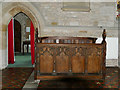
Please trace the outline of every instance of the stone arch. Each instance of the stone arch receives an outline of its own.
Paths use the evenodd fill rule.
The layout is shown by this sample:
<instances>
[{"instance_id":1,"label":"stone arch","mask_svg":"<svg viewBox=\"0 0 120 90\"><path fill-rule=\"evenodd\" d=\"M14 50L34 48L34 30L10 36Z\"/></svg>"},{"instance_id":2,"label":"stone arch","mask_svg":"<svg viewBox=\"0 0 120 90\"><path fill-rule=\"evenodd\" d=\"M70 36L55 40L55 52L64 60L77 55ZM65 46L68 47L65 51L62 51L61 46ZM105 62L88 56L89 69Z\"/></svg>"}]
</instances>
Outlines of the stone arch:
<instances>
[{"instance_id":1,"label":"stone arch","mask_svg":"<svg viewBox=\"0 0 120 90\"><path fill-rule=\"evenodd\" d=\"M40 19L41 21L40 17L41 19L39 12L35 9L37 8L35 8L30 4L32 3L27 3L26 5L23 3L13 3L15 4L11 3L5 3L7 4L3 5L2 10L2 29L1 33L2 31L2 37L1 35L2 39L1 43L2 45L2 49L1 47L2 53L4 53L2 58L2 62L1 66L2 65L1 67L3 68L7 67L8 64L7 51L8 53L7 48L7 28L10 21L12 17L13 17L17 14L21 12L22 12L28 16L32 21L35 29L38 28L40 34L41 30L41 29L44 25L43 19L41 22Z\"/></svg>"},{"instance_id":2,"label":"stone arch","mask_svg":"<svg viewBox=\"0 0 120 90\"><path fill-rule=\"evenodd\" d=\"M3 19L2 24L2 31L5 35L2 40L3 40L2 43L3 44L2 47L3 45L2 49L6 49L7 47L7 43L3 42L6 41L7 41L7 33L6 30L7 32L8 23L10 22L11 18L12 18L17 14L21 12L27 15L32 21L35 29L38 28L40 34L42 28L44 27L44 23L38 11L29 3L28 2L25 6L23 3L18 3L20 4L16 3L16 5L14 2L13 6L7 5L9 6L4 8L3 6L2 19ZM34 10L29 9L30 7ZM26 6L27 5L29 6Z\"/></svg>"},{"instance_id":3,"label":"stone arch","mask_svg":"<svg viewBox=\"0 0 120 90\"><path fill-rule=\"evenodd\" d=\"M37 18L36 17L33 13L34 12L30 12L32 11L28 9L22 5L17 5L19 6L16 6L11 9L7 11L3 17L3 19L4 19L6 20L2 23L5 24L3 26L3 30L5 30L5 27L4 26L8 25L9 21L10 23L11 18L15 16L17 14L21 12L25 14L32 20L34 27L40 29L40 25Z\"/></svg>"}]
</instances>

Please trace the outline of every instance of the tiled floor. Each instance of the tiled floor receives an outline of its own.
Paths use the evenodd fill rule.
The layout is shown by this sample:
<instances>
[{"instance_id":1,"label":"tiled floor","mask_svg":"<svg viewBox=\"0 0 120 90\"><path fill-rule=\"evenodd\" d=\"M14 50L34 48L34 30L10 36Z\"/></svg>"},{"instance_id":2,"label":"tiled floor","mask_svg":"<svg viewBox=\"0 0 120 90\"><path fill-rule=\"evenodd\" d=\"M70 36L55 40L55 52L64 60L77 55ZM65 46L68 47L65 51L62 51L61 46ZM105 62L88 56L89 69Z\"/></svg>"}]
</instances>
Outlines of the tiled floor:
<instances>
[{"instance_id":1,"label":"tiled floor","mask_svg":"<svg viewBox=\"0 0 120 90\"><path fill-rule=\"evenodd\" d=\"M106 75L105 80L85 80L71 79L54 80L46 80L40 81L38 88L118 88L118 68L107 68L106 71ZM120 83L120 78L119 81Z\"/></svg>"},{"instance_id":2,"label":"tiled floor","mask_svg":"<svg viewBox=\"0 0 120 90\"><path fill-rule=\"evenodd\" d=\"M120 76L120 69L116 68L107 68L106 71L106 77L104 81L100 80L86 80L70 79L54 80L44 80L40 81L39 86L38 84L38 89L43 88L118 88L118 85L120 85L120 78L117 77ZM8 68L2 71L2 76L3 82L2 80L3 88L23 88L25 84L25 88L32 88L33 84L36 88L36 86L34 82L34 74L32 75L33 68ZM26 82L28 78L30 79L28 83ZM118 72L119 69L119 74ZM119 79L119 84L118 82ZM31 77L30 75L31 74ZM119 87L120 89L120 86Z\"/></svg>"},{"instance_id":3,"label":"tiled floor","mask_svg":"<svg viewBox=\"0 0 120 90\"><path fill-rule=\"evenodd\" d=\"M6 68L8 69L4 69L2 72L2 87L3 89L8 88L22 88L27 80L31 74L33 70L33 68Z\"/></svg>"}]
</instances>

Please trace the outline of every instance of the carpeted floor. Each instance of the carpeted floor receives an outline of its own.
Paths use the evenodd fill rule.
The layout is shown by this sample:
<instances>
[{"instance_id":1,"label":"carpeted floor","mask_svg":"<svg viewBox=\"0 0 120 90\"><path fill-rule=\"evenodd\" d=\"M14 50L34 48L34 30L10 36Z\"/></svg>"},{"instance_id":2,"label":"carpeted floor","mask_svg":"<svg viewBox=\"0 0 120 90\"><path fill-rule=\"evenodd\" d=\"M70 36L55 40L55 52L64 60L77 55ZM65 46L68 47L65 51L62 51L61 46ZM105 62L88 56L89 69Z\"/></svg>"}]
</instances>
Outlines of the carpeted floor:
<instances>
[{"instance_id":1,"label":"carpeted floor","mask_svg":"<svg viewBox=\"0 0 120 90\"><path fill-rule=\"evenodd\" d=\"M81 80L74 78L76 79L68 79L54 80L44 80L40 81L38 88L38 89L43 88L117 88L119 87L120 89L120 86L117 85L119 85L118 83L118 79L120 84L120 78L118 78L118 68L107 68L106 71L106 75L105 80Z\"/></svg>"},{"instance_id":2,"label":"carpeted floor","mask_svg":"<svg viewBox=\"0 0 120 90\"><path fill-rule=\"evenodd\" d=\"M18 88L16 89L20 88L19 89L23 87L25 83L31 74L33 70L33 68L7 68L3 70L2 71L2 88L4 89L8 89L9 90L9 88ZM1 79L1 75L0 77Z\"/></svg>"},{"instance_id":3,"label":"carpeted floor","mask_svg":"<svg viewBox=\"0 0 120 90\"><path fill-rule=\"evenodd\" d=\"M19 53L15 55L15 63L13 64L9 64L8 67L33 67L31 63L31 54L29 53L25 53L24 55L21 53Z\"/></svg>"}]
</instances>

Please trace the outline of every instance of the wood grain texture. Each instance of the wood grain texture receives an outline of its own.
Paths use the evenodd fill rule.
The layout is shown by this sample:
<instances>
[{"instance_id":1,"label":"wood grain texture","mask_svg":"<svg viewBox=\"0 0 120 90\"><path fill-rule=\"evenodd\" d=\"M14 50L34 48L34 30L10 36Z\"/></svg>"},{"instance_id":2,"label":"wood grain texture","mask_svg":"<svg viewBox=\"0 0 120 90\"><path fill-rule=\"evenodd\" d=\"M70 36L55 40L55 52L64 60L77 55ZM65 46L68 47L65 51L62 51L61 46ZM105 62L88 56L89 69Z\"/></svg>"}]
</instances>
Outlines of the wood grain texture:
<instances>
[{"instance_id":1,"label":"wood grain texture","mask_svg":"<svg viewBox=\"0 0 120 90\"><path fill-rule=\"evenodd\" d=\"M39 79L57 79L66 77L73 78L73 77L89 79L104 79L105 75L105 68L106 50L106 43L105 39L106 37L106 33L104 29L103 34L103 39L102 43L98 44L95 43L96 39L96 38L77 37L41 37L36 41L40 40L36 45L37 51L36 56L37 54L36 60L37 58L36 66L37 64L36 70L35 68L37 75L36 73L36 78ZM50 73L49 75L46 75L47 73ZM44 74L42 73L46 73L46 74Z\"/></svg>"},{"instance_id":2,"label":"wood grain texture","mask_svg":"<svg viewBox=\"0 0 120 90\"><path fill-rule=\"evenodd\" d=\"M43 56L42 54L40 57L40 73L52 73L53 71L54 62L53 61L53 57L47 52L45 52Z\"/></svg>"},{"instance_id":3,"label":"wood grain texture","mask_svg":"<svg viewBox=\"0 0 120 90\"><path fill-rule=\"evenodd\" d=\"M53 79L51 80L56 79L69 78L78 78L82 80L84 79L87 80L100 80L101 79L102 81L103 77L102 75L92 75L84 76L86 75L79 76L81 75L77 76L72 75L74 76L63 75L65 76L47 76L43 75L45 76L37 76L37 79L44 80L48 80Z\"/></svg>"},{"instance_id":4,"label":"wood grain texture","mask_svg":"<svg viewBox=\"0 0 120 90\"><path fill-rule=\"evenodd\" d=\"M70 51L69 47L67 47L60 45L62 46L54 46L56 47L55 60L55 69L56 73L68 73L69 71L69 49Z\"/></svg>"},{"instance_id":5,"label":"wood grain texture","mask_svg":"<svg viewBox=\"0 0 120 90\"><path fill-rule=\"evenodd\" d=\"M87 61L88 59L87 68L87 72L90 73L100 73L101 67L101 58L99 56L91 55L93 56L88 56Z\"/></svg>"},{"instance_id":6,"label":"wood grain texture","mask_svg":"<svg viewBox=\"0 0 120 90\"><path fill-rule=\"evenodd\" d=\"M67 56L63 53L61 53L60 56L56 56L56 58L55 69L56 73L68 73L69 71L69 57Z\"/></svg>"},{"instance_id":7,"label":"wood grain texture","mask_svg":"<svg viewBox=\"0 0 120 90\"><path fill-rule=\"evenodd\" d=\"M93 74L96 73L101 74L103 65L102 62L103 64L103 45L101 44L40 44L38 45L39 49L40 59L39 61L40 61L39 67L40 65L40 73L53 73L54 70L54 73L82 73L88 75L86 74L93 73Z\"/></svg>"},{"instance_id":8,"label":"wood grain texture","mask_svg":"<svg viewBox=\"0 0 120 90\"><path fill-rule=\"evenodd\" d=\"M72 66L72 73L84 73L85 69L85 57L80 55L81 54L76 54L78 55L73 56L71 60Z\"/></svg>"},{"instance_id":9,"label":"wood grain texture","mask_svg":"<svg viewBox=\"0 0 120 90\"><path fill-rule=\"evenodd\" d=\"M54 59L53 55L54 51L54 48L45 46L40 45L42 46L38 47L41 49L38 50L39 54L39 63L40 73L52 73L54 68Z\"/></svg>"}]
</instances>

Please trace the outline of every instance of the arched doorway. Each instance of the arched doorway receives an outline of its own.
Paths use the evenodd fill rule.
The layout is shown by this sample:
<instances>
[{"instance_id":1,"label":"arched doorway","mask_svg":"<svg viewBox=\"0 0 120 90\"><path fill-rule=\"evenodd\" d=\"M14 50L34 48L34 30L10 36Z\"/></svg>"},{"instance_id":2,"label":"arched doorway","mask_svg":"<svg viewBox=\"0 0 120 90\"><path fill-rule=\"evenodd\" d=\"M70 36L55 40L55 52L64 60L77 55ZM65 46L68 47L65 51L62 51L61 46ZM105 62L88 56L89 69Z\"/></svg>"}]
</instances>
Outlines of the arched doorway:
<instances>
[{"instance_id":1,"label":"arched doorway","mask_svg":"<svg viewBox=\"0 0 120 90\"><path fill-rule=\"evenodd\" d=\"M8 42L12 42L12 41L10 41L10 39L9 39L11 36L9 36L13 34L13 36L14 38L13 39L14 39L13 41L15 42L13 42L13 49L14 49L14 52L13 52L14 54L13 54L14 56L11 55L12 52L10 51L11 49L9 49L10 44L8 43L8 56L9 56L8 58L8 62L10 62L9 64L8 67L32 67L32 65L33 63L30 62L34 62L34 60L35 58L34 58L34 54L33 53L34 53L34 48L33 48L34 46L33 46L34 45L34 41L33 40L34 40L34 37L33 34L34 34L35 30L34 30L34 26L32 26L31 22L33 21L25 13L21 12L16 14L16 15L13 17L13 19L10 20L13 20L13 30L12 30L14 33L10 34L9 33L11 33L9 29L9 25L10 25L11 21L10 21L10 23L8 24ZM27 48L28 47L28 45L27 46L24 46L24 42L28 42L29 41L29 46L31 46L31 48ZM21 48L25 48L24 50L25 50L26 53L23 55L23 52ZM9 58L9 57L13 57L13 58ZM12 59L12 63L11 63L11 59ZM30 28L33 27L33 29ZM27 52L29 50L29 52ZM14 64L13 62L15 62ZM31 35L32 35L32 38ZM31 33L31 32L33 32ZM31 42L33 42L31 43ZM32 49L30 50L30 49ZM30 52L30 51L32 51ZM13 59L14 58L14 60ZM31 58L33 58L31 59ZM20 24L21 23L21 24ZM10 55L11 55L11 56Z\"/></svg>"},{"instance_id":2,"label":"arched doorway","mask_svg":"<svg viewBox=\"0 0 120 90\"><path fill-rule=\"evenodd\" d=\"M2 55L2 64L0 65L1 67L1 69L3 69L7 67L8 65L8 50L7 35L7 30L8 32L7 28L9 23L11 19L12 18L17 14L21 12L25 13L32 21L35 29L36 31L36 27L38 29L39 33L39 35L41 31L40 31L43 27L44 29L44 22L41 16L37 10L34 9L36 8L32 6L31 3L28 2L27 4L23 3L17 3L13 5L13 3L8 3L8 6L2 8L2 12L3 10L2 15L3 17L1 18L5 21L2 22L2 42L1 40L2 44L1 42L2 48L2 53L1 51ZM29 4L31 5L28 5Z\"/></svg>"}]
</instances>

